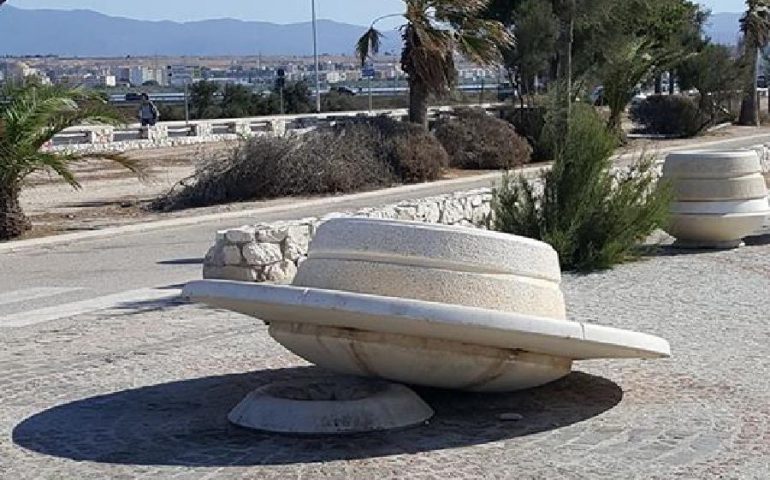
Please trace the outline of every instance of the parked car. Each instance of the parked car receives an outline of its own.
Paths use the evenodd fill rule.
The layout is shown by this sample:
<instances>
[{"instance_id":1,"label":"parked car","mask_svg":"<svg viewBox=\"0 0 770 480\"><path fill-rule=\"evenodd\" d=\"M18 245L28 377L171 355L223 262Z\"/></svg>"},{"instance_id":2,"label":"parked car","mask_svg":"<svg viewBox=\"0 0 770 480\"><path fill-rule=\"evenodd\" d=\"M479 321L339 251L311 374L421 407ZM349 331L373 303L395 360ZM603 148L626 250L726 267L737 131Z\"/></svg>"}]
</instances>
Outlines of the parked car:
<instances>
[{"instance_id":1,"label":"parked car","mask_svg":"<svg viewBox=\"0 0 770 480\"><path fill-rule=\"evenodd\" d=\"M638 90L634 92L634 97L633 95L632 99L630 103L632 107L640 103L646 99L649 96L640 90Z\"/></svg>"},{"instance_id":2,"label":"parked car","mask_svg":"<svg viewBox=\"0 0 770 480\"><path fill-rule=\"evenodd\" d=\"M354 96L357 94L354 90L349 87L343 86L336 86L338 87L333 87L331 90L337 93L344 95Z\"/></svg>"}]
</instances>

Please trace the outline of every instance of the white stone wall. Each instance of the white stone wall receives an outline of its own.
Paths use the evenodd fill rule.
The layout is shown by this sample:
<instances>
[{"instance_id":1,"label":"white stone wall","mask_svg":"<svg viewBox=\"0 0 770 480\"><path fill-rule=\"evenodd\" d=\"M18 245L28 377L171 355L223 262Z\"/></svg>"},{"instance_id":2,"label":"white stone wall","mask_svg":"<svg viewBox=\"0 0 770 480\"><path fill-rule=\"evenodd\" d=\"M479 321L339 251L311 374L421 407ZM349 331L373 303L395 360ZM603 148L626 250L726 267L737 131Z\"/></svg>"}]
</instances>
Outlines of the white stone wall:
<instances>
[{"instance_id":1,"label":"white stone wall","mask_svg":"<svg viewBox=\"0 0 770 480\"><path fill-rule=\"evenodd\" d=\"M140 139L126 140L109 143L93 144L88 143L76 144L67 144L42 147L44 151L63 153L86 154L112 153L116 152L121 153L128 151L182 146L216 142L234 142L243 138L235 134L212 134L207 136L203 136L155 137L151 139Z\"/></svg>"},{"instance_id":2,"label":"white stone wall","mask_svg":"<svg viewBox=\"0 0 770 480\"><path fill-rule=\"evenodd\" d=\"M406 220L453 225L460 225L487 228L490 224L492 212L491 204L492 190L488 188L408 201L382 207L364 209L354 212L335 213L320 218L312 217L296 221L251 225L217 232L216 240L204 259L203 278L259 282L290 282L296 273L297 268L307 255L309 245L319 225L330 218L345 216Z\"/></svg>"}]
</instances>

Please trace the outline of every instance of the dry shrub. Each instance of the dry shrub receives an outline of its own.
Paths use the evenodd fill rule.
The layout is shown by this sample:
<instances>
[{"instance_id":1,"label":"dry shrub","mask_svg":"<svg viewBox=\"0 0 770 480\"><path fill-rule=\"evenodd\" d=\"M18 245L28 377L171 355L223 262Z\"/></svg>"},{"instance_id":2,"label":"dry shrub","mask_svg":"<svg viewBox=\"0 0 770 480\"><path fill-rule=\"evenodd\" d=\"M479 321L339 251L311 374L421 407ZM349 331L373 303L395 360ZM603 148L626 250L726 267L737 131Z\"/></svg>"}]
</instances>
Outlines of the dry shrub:
<instances>
[{"instance_id":1,"label":"dry shrub","mask_svg":"<svg viewBox=\"0 0 770 480\"><path fill-rule=\"evenodd\" d=\"M387 117L379 117L356 122L352 124L364 126L371 129L373 133L379 140L378 154L390 167L396 176L404 183L422 182L435 180L439 178L443 170L449 166L449 157L446 151L439 141L433 135L417 125L406 122L400 122ZM343 128L349 128L350 124L346 124Z\"/></svg>"},{"instance_id":2,"label":"dry shrub","mask_svg":"<svg viewBox=\"0 0 770 480\"><path fill-rule=\"evenodd\" d=\"M365 122L357 121L319 130L300 136L273 137L261 136L244 141L228 158L205 161L193 176L181 182L170 192L152 203L150 208L163 211L206 206L231 202L258 200L289 196L345 193L390 186L394 184L434 180L438 178L447 162L447 155L436 139L418 127L385 119Z\"/></svg>"},{"instance_id":3,"label":"dry shrub","mask_svg":"<svg viewBox=\"0 0 770 480\"><path fill-rule=\"evenodd\" d=\"M531 158L532 149L524 138L517 134L515 128L508 122L489 116L481 109L462 109L457 112L456 118L441 120L436 125L435 134L450 156L450 165L457 168L474 169L508 169L528 163Z\"/></svg>"}]
</instances>

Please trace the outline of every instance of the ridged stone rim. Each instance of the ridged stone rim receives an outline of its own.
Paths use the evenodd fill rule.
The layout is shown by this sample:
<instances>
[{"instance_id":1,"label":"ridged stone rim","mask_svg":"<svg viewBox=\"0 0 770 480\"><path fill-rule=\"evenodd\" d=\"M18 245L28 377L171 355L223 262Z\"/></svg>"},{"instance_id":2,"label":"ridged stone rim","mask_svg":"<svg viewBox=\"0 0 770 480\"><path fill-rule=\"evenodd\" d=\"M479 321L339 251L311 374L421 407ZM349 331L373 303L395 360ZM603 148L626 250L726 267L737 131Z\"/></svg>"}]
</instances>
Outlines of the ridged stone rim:
<instances>
[{"instance_id":1,"label":"ridged stone rim","mask_svg":"<svg viewBox=\"0 0 770 480\"><path fill-rule=\"evenodd\" d=\"M350 434L404 428L424 423L434 415L433 410L410 389L404 386L380 380L351 377L322 377L286 381L266 385L251 392L229 413L228 418L232 423L247 428L277 433L300 435L329 435Z\"/></svg>"},{"instance_id":2,"label":"ridged stone rim","mask_svg":"<svg viewBox=\"0 0 770 480\"><path fill-rule=\"evenodd\" d=\"M761 172L761 165L757 152L753 150L717 151L694 150L688 151L671 153L666 158L663 168L663 177L674 177L695 179L700 178L728 178Z\"/></svg>"},{"instance_id":3,"label":"ridged stone rim","mask_svg":"<svg viewBox=\"0 0 770 480\"><path fill-rule=\"evenodd\" d=\"M673 202L670 209L672 214L696 215L761 215L770 213L770 207L768 203L768 197L746 200L731 201Z\"/></svg>"},{"instance_id":4,"label":"ridged stone rim","mask_svg":"<svg viewBox=\"0 0 770 480\"><path fill-rule=\"evenodd\" d=\"M557 253L550 245L531 239L482 229L404 221L358 218L331 219L320 226L311 244L308 258L377 261L387 263L493 274L512 274L553 281L559 283L562 277Z\"/></svg>"}]
</instances>

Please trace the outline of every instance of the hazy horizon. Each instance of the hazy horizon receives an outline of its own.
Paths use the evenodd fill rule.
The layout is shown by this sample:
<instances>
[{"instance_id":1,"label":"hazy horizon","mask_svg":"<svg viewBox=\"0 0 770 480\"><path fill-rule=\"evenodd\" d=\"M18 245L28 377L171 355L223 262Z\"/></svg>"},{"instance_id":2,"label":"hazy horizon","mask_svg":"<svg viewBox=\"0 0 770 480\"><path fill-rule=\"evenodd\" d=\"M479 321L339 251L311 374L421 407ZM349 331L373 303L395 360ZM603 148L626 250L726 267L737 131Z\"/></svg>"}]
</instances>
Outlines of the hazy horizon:
<instances>
[{"instance_id":1,"label":"hazy horizon","mask_svg":"<svg viewBox=\"0 0 770 480\"><path fill-rule=\"evenodd\" d=\"M259 2L252 0L220 0L216 2L199 5L194 9L189 8L189 0L134 0L128 4L124 2L111 2L107 3L102 0L10 0L5 4L23 9L90 10L109 15L141 20L171 21L184 22L224 18L285 24L306 22L311 19L310 0L283 0L279 6L263 0L262 9L258 8ZM403 5L402 0L355 1L347 0L316 0L317 18L359 25L367 25L378 16L401 13ZM698 2L716 13L728 12L733 13L742 11L744 7L744 0L703 0ZM401 23L399 18L385 19L380 26L393 27Z\"/></svg>"}]
</instances>

